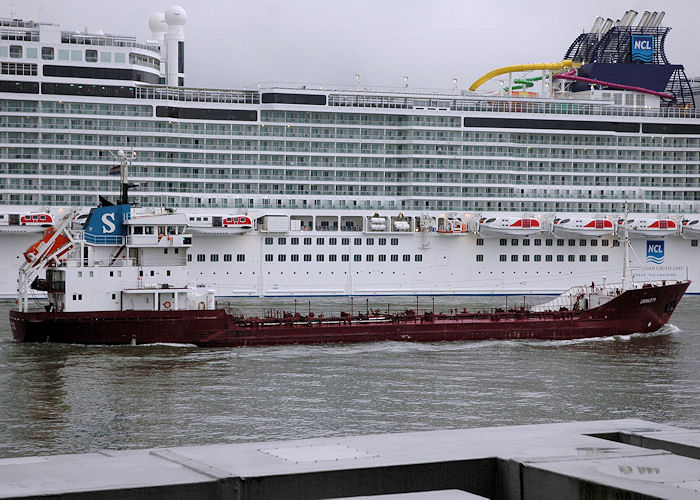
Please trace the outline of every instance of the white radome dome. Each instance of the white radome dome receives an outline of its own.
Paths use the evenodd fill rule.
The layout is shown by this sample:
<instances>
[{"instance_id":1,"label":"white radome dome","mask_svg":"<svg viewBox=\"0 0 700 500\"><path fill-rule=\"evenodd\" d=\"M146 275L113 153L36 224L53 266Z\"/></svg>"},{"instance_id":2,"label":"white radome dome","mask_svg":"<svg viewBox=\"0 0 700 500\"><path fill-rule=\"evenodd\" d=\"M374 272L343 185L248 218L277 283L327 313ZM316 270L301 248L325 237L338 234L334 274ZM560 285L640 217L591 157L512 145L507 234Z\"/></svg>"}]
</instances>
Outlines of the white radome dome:
<instances>
[{"instance_id":1,"label":"white radome dome","mask_svg":"<svg viewBox=\"0 0 700 500\"><path fill-rule=\"evenodd\" d=\"M148 23L151 32L156 33L163 33L168 31L168 25L165 19L165 12L156 12L150 16Z\"/></svg>"},{"instance_id":2,"label":"white radome dome","mask_svg":"<svg viewBox=\"0 0 700 500\"><path fill-rule=\"evenodd\" d=\"M187 15L184 9L177 5L172 5L166 9L165 14L165 20L168 25L173 26L180 25L184 25L187 19Z\"/></svg>"}]
</instances>

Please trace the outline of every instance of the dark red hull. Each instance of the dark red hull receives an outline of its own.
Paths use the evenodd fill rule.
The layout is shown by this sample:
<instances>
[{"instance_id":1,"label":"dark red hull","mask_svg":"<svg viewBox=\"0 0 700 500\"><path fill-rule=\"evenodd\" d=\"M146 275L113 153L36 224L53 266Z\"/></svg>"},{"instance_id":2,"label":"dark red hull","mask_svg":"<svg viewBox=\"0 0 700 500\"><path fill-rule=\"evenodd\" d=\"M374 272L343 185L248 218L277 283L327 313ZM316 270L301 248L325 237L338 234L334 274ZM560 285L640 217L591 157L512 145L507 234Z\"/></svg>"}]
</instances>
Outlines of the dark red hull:
<instances>
[{"instance_id":1,"label":"dark red hull","mask_svg":"<svg viewBox=\"0 0 700 500\"><path fill-rule=\"evenodd\" d=\"M25 342L52 342L85 344L186 343L202 346L223 347L253 345L308 344L382 341L386 340L419 342L524 339L563 340L643 333L655 331L667 323L690 282L683 282L670 285L629 290L600 307L584 311L479 313L422 315L398 314L383 319L355 317L330 319L289 317L282 320L276 319L236 321L223 310L205 311L137 311L66 313L48 312L9 312L14 339Z\"/></svg>"}]
</instances>

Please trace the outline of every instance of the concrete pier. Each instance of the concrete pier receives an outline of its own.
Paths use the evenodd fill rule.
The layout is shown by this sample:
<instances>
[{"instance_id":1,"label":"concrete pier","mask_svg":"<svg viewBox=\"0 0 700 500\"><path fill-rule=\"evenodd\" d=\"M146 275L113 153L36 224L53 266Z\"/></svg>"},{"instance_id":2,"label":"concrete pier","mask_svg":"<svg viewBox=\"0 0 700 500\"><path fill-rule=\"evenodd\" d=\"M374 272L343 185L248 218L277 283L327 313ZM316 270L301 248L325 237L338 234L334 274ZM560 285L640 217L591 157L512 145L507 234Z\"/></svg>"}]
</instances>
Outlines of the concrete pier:
<instances>
[{"instance_id":1,"label":"concrete pier","mask_svg":"<svg viewBox=\"0 0 700 500\"><path fill-rule=\"evenodd\" d=\"M0 498L45 497L107 499L190 499L194 498L263 499L366 498L401 500L490 498L495 499L700 498L700 432L634 419L467 429L269 442L121 451L102 451L86 454L0 459Z\"/></svg>"}]
</instances>

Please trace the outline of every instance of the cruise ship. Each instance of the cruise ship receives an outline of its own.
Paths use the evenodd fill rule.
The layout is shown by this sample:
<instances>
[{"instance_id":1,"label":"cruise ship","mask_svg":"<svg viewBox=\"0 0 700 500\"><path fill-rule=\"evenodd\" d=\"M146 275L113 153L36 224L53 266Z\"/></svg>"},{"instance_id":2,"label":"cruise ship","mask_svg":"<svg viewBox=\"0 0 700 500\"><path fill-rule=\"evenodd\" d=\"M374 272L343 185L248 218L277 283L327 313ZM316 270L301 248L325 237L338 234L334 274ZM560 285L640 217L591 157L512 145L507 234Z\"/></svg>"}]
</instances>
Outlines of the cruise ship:
<instances>
[{"instance_id":1,"label":"cruise ship","mask_svg":"<svg viewBox=\"0 0 700 500\"><path fill-rule=\"evenodd\" d=\"M663 48L670 29L663 25L664 12L627 12L618 20L597 18L589 31L572 36L571 46L538 56L555 62L506 66L481 77L468 89L425 92L298 86L281 86L215 90L186 87L185 10L175 5L147 19L153 40L141 42L130 36L67 30L56 24L0 18L0 247L5 258L0 263L0 297L15 297L22 254L50 227L70 213L76 226L86 219L73 208L95 206L99 196L114 201L120 197L116 151L128 156L129 179L140 188L130 196L143 212L184 212L194 239L188 258L188 282L215 289L222 296L513 294L553 294L583 283L620 282L623 254L619 243L622 228L631 236L633 276L641 280L693 280L689 292L700 293L700 268L690 265L700 254L700 122L695 103L699 88L679 64L670 63ZM159 228L164 258L178 252L168 244L171 226ZM483 91L481 85L495 77L504 82L498 91ZM157 286L159 276L144 271L143 286ZM131 256L116 253L111 260L129 265Z\"/></svg>"}]
</instances>

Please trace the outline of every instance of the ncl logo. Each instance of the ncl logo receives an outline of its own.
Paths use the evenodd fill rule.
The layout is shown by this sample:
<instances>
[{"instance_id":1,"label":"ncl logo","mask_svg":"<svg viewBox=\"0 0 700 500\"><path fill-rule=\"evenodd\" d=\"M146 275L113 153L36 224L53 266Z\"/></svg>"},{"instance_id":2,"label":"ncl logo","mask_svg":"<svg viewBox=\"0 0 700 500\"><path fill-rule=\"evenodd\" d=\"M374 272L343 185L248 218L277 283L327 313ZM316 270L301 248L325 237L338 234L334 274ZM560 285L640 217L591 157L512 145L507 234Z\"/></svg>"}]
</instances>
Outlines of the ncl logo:
<instances>
[{"instance_id":1,"label":"ncl logo","mask_svg":"<svg viewBox=\"0 0 700 500\"><path fill-rule=\"evenodd\" d=\"M646 262L654 264L663 264L664 260L664 240L647 240Z\"/></svg>"},{"instance_id":2,"label":"ncl logo","mask_svg":"<svg viewBox=\"0 0 700 500\"><path fill-rule=\"evenodd\" d=\"M632 36L631 45L631 58L632 62L638 62L649 63L653 62L654 36Z\"/></svg>"}]
</instances>

